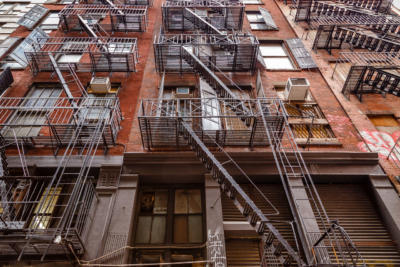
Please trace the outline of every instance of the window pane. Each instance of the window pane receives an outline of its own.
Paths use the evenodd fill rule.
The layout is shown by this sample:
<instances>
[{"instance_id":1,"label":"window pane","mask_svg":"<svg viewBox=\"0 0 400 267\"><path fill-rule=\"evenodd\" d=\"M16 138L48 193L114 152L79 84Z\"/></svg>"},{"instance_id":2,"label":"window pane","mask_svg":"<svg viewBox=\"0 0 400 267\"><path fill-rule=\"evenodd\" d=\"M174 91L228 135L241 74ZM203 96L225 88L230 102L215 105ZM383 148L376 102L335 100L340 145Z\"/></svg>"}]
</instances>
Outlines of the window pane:
<instances>
[{"instance_id":1,"label":"window pane","mask_svg":"<svg viewBox=\"0 0 400 267\"><path fill-rule=\"evenodd\" d=\"M189 213L202 213L201 193L201 191L199 190L188 190L189 198Z\"/></svg>"},{"instance_id":2,"label":"window pane","mask_svg":"<svg viewBox=\"0 0 400 267\"><path fill-rule=\"evenodd\" d=\"M82 55L70 54L71 55L65 54L67 55L62 55L58 60L57 62L60 63L79 63L80 59L81 59Z\"/></svg>"},{"instance_id":3,"label":"window pane","mask_svg":"<svg viewBox=\"0 0 400 267\"><path fill-rule=\"evenodd\" d=\"M166 221L166 216L154 216L153 218L151 236L151 243L164 243L165 241Z\"/></svg>"},{"instance_id":4,"label":"window pane","mask_svg":"<svg viewBox=\"0 0 400 267\"><path fill-rule=\"evenodd\" d=\"M294 69L294 68L291 62L288 58L284 57L280 58L268 58L268 57L263 59L267 67L267 69Z\"/></svg>"},{"instance_id":5,"label":"window pane","mask_svg":"<svg viewBox=\"0 0 400 267\"><path fill-rule=\"evenodd\" d=\"M249 14L248 12L247 17L250 23L251 22L264 22L264 20L262 16L260 15L262 14Z\"/></svg>"},{"instance_id":6,"label":"window pane","mask_svg":"<svg viewBox=\"0 0 400 267\"><path fill-rule=\"evenodd\" d=\"M189 227L189 242L192 243L201 243L203 240L203 233L202 220L202 216L200 215L190 215L188 219Z\"/></svg>"},{"instance_id":7,"label":"window pane","mask_svg":"<svg viewBox=\"0 0 400 267\"><path fill-rule=\"evenodd\" d=\"M287 56L286 52L285 51L282 46L283 45L277 44L274 44L270 45L261 45L260 48L261 54L263 57L268 56Z\"/></svg>"},{"instance_id":8,"label":"window pane","mask_svg":"<svg viewBox=\"0 0 400 267\"><path fill-rule=\"evenodd\" d=\"M187 214L188 212L188 194L186 190L176 190L175 193L175 208L174 210L175 214Z\"/></svg>"},{"instance_id":9,"label":"window pane","mask_svg":"<svg viewBox=\"0 0 400 267\"><path fill-rule=\"evenodd\" d=\"M51 218L51 216L44 215L42 216L35 216L32 221L31 226L31 228L36 229L47 229L49 226Z\"/></svg>"},{"instance_id":10,"label":"window pane","mask_svg":"<svg viewBox=\"0 0 400 267\"><path fill-rule=\"evenodd\" d=\"M264 23L250 23L251 29L254 30L267 30L268 28L266 24Z\"/></svg>"},{"instance_id":11,"label":"window pane","mask_svg":"<svg viewBox=\"0 0 400 267\"><path fill-rule=\"evenodd\" d=\"M56 206L56 204L60 195L61 191L61 187L52 187L48 192L46 187L45 191L42 194L41 198L34 211L34 213L47 214L52 214Z\"/></svg>"},{"instance_id":12,"label":"window pane","mask_svg":"<svg viewBox=\"0 0 400 267\"><path fill-rule=\"evenodd\" d=\"M136 234L136 243L149 243L150 239L150 234L152 222L152 217L150 216L139 216L138 220L138 224Z\"/></svg>"},{"instance_id":13,"label":"window pane","mask_svg":"<svg viewBox=\"0 0 400 267\"><path fill-rule=\"evenodd\" d=\"M181 215L179 216L175 216L174 219L174 243L186 243L188 242L188 238L187 233L188 233L187 216Z\"/></svg>"},{"instance_id":14,"label":"window pane","mask_svg":"<svg viewBox=\"0 0 400 267\"><path fill-rule=\"evenodd\" d=\"M154 192L144 192L141 197L140 208L141 212L152 212L153 210L154 205L154 201L155 197L154 196Z\"/></svg>"},{"instance_id":15,"label":"window pane","mask_svg":"<svg viewBox=\"0 0 400 267\"><path fill-rule=\"evenodd\" d=\"M155 194L155 199L153 213L156 214L166 214L167 212L168 193L167 191L156 191Z\"/></svg>"}]
</instances>

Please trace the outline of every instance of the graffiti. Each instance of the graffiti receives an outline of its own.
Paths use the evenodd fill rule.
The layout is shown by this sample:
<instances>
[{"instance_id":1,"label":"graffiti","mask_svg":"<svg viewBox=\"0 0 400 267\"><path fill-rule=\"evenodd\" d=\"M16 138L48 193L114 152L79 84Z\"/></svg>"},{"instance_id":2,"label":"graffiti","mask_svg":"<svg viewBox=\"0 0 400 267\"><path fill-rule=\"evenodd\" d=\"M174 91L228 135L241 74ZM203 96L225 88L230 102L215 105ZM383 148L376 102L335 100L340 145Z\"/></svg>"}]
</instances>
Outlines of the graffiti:
<instances>
[{"instance_id":1,"label":"graffiti","mask_svg":"<svg viewBox=\"0 0 400 267\"><path fill-rule=\"evenodd\" d=\"M366 152L370 151L378 153L379 157L383 158L387 158L392 150L393 147L398 139L400 135L400 131L393 132L392 134L382 131L361 131L360 133L365 142L359 142L358 146L361 150ZM395 150L392 155L391 159L398 161L400 158L400 153Z\"/></svg>"},{"instance_id":2,"label":"graffiti","mask_svg":"<svg viewBox=\"0 0 400 267\"><path fill-rule=\"evenodd\" d=\"M208 233L208 237L207 244L209 259L213 261L214 261L214 267L225 267L226 265L226 259L224 245L224 239L223 234L216 232L213 235L209 229Z\"/></svg>"}]
</instances>

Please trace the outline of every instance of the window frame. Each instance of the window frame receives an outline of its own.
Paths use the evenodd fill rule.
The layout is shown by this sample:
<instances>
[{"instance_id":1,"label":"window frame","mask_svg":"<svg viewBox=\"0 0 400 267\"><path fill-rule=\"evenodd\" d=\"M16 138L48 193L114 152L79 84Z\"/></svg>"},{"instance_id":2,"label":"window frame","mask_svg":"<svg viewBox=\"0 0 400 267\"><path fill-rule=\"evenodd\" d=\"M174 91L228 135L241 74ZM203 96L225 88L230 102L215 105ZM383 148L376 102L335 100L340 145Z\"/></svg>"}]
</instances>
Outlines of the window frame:
<instances>
[{"instance_id":1,"label":"window frame","mask_svg":"<svg viewBox=\"0 0 400 267\"><path fill-rule=\"evenodd\" d=\"M199 185L190 184L188 185L181 185L175 186L163 185L155 187L153 186L143 186L138 194L138 201L136 206L135 215L135 230L134 234L133 239L134 244L139 246L144 245L151 247L151 246L170 245L178 246L193 245L198 245L203 244L206 240L206 217L205 200L205 196L204 187ZM175 212L174 208L175 202L175 190L200 190L201 201L202 231L202 242L200 243L187 242L183 243L174 243L174 224ZM144 193L149 192L162 191L160 190L164 190L168 192L167 208L166 217L165 233L164 242L160 243L151 243L151 239L149 243L137 243L137 235L139 224L138 224L140 216L149 216L142 212L141 211L141 207L140 205L142 197ZM150 228L150 233L152 231Z\"/></svg>"},{"instance_id":2,"label":"window frame","mask_svg":"<svg viewBox=\"0 0 400 267\"><path fill-rule=\"evenodd\" d=\"M251 30L254 31L266 31L270 30L265 22L265 21L260 11L252 10L247 10L249 11L245 11L246 15L246 17L250 25ZM249 17L249 15L256 15L257 17L257 21L252 21ZM253 28L252 25L264 25L262 26L266 28Z\"/></svg>"},{"instance_id":3,"label":"window frame","mask_svg":"<svg viewBox=\"0 0 400 267\"><path fill-rule=\"evenodd\" d=\"M261 57L264 61L265 69L269 71L297 71L298 67L289 50L286 45L286 42L283 40L260 40L260 45L259 52ZM293 68L269 68L268 65L269 65L266 60L266 58L277 59L284 58L288 59L292 67ZM281 55L277 56L270 55L266 55L266 56L262 55L262 51L261 47L277 47L280 46L285 54L285 56Z\"/></svg>"},{"instance_id":4,"label":"window frame","mask_svg":"<svg viewBox=\"0 0 400 267\"><path fill-rule=\"evenodd\" d=\"M15 133L17 137L22 137L26 138L31 137L37 137L40 133L42 127L44 126L46 118L46 112L37 111L34 115L29 115L30 110L16 110L6 121L14 123L22 119L26 120L27 119L26 115L33 116L34 117L28 117L29 122L32 123L32 121L36 122L39 120L43 120L42 126L27 126L23 127L24 124L21 124L21 128L20 126ZM63 92L62 88L59 84L43 83L33 83L30 87L25 97L33 97L36 90L43 90L37 98L41 98L46 89L53 90L48 97L59 98ZM54 107L57 100L56 99L43 103L43 101L39 102L40 99L36 100L36 102L32 104L29 99L24 99L19 106L24 107ZM9 136L14 137L13 131L11 131L12 127L4 126L1 133L5 136ZM27 134L21 134L21 131L27 131ZM35 134L31 134L32 131L38 132ZM48 103L52 104L49 106Z\"/></svg>"}]
</instances>

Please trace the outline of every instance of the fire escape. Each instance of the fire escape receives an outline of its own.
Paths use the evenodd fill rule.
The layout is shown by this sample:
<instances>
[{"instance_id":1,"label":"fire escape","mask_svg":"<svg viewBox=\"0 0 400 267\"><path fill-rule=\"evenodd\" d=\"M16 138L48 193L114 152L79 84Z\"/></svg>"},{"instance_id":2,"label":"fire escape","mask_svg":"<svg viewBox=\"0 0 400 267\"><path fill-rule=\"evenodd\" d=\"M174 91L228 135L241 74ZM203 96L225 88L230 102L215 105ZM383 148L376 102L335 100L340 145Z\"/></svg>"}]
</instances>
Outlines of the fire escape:
<instances>
[{"instance_id":1,"label":"fire escape","mask_svg":"<svg viewBox=\"0 0 400 267\"><path fill-rule=\"evenodd\" d=\"M51 77L57 77L65 96L57 97L50 96L6 97L0 98L0 143L1 167L3 174L0 178L1 213L0 220L0 258L22 260L42 260L50 258L69 259L75 255L80 256L85 252L84 240L90 220L89 212L96 198L94 177L92 171L92 163L99 148L106 153L108 148L115 145L122 118L118 97L95 97L88 95L76 72L83 71L116 71L129 72L134 70L137 59L136 38L99 37L94 29L91 37L58 37L36 40L27 54L33 75L45 71L51 72ZM52 175L40 176L30 174L25 157L25 149L46 147L54 149L57 165ZM22 174L12 175L8 172L5 148L10 149L11 154L16 151L21 163ZM71 63L60 59L77 53L90 60ZM8 75L0 75L1 85L10 84ZM85 20L83 26L93 29Z\"/></svg>"},{"instance_id":2,"label":"fire escape","mask_svg":"<svg viewBox=\"0 0 400 267\"><path fill-rule=\"evenodd\" d=\"M178 29L185 30L201 30L213 35L191 34L167 34L162 31L155 40L154 45L157 70L166 73L197 73L202 86L215 93L212 98L162 99L143 99L141 105L138 117L144 147L150 150L165 147L171 147L172 143L179 149L191 149L220 185L222 190L234 203L240 212L259 235L263 243L262 266L365 266L356 248L342 227L328 218L305 162L293 136L282 101L276 98L241 99L226 85L226 81L240 89L223 71L233 71L254 72L257 60L258 42L253 35L238 33L222 33L227 29L220 29L219 21L223 21L227 18L223 16L217 21L212 21L210 17L197 15L203 14L198 5L196 12L180 5L199 4L195 2L182 2L166 1L163 6L163 14L164 30ZM274 226L274 222L258 208L251 196L247 195L229 171L228 164L238 165L222 147L233 145L266 145L270 148L293 214L297 233L302 249L295 250ZM215 126L221 121L234 118L243 122L245 131L225 130ZM214 9L214 3L209 1L209 15L225 9L231 3L225 2ZM179 6L174 12L182 12L181 21L177 22L176 17L172 17L166 7ZM211 152L210 147L218 148L228 158L225 162ZM205 127L205 121L212 122L215 127ZM234 24L244 18L236 17L237 21L230 21ZM221 112L215 112L217 106Z\"/></svg>"},{"instance_id":3,"label":"fire escape","mask_svg":"<svg viewBox=\"0 0 400 267\"><path fill-rule=\"evenodd\" d=\"M308 36L308 32L316 31L313 47L314 50L321 49L325 49L330 53L332 49L339 49L346 46L352 49L365 49L369 51L384 52L398 52L400 49L400 40L398 36L398 32L400 28L400 18L394 15L388 14L391 5L389 1L372 1L368 4L363 4L357 5L351 2L306 0L300 0L296 6L296 10L295 21L305 21L308 25L306 29Z\"/></svg>"}]
</instances>

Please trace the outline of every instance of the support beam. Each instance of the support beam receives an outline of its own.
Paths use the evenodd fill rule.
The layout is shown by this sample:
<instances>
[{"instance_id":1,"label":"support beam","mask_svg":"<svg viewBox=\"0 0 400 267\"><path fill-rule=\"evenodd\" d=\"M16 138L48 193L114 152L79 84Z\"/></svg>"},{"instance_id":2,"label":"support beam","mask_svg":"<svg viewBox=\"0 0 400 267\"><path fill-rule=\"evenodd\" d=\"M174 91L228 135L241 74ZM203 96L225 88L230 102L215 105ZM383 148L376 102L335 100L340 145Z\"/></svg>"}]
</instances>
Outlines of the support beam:
<instances>
[{"instance_id":1,"label":"support beam","mask_svg":"<svg viewBox=\"0 0 400 267\"><path fill-rule=\"evenodd\" d=\"M223 267L227 266L226 258L225 239L223 226L223 222L221 196L221 192L219 184L214 180L210 174L205 174L205 198L206 212L207 240L208 246L207 255L207 259L215 262L214 266Z\"/></svg>"}]
</instances>

